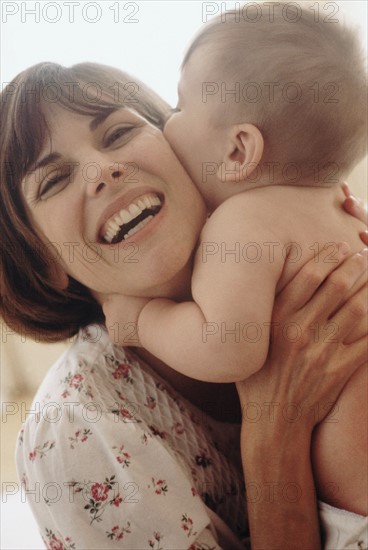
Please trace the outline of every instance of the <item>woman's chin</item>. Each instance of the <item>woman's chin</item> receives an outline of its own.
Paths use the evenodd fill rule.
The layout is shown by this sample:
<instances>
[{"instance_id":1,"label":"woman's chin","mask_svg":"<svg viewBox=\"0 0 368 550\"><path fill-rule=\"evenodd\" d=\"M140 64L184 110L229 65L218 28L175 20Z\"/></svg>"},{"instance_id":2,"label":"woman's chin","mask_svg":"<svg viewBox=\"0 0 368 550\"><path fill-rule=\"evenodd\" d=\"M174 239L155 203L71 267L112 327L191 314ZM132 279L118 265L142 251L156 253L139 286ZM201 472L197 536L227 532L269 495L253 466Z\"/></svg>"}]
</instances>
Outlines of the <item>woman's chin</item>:
<instances>
[{"instance_id":1,"label":"woman's chin","mask_svg":"<svg viewBox=\"0 0 368 550\"><path fill-rule=\"evenodd\" d=\"M151 263L149 270L149 280L142 281L139 290L137 287L137 296L164 297L174 299L180 299L184 296L190 296L192 260L192 255L181 257L175 257L168 255L166 260L162 257L162 261Z\"/></svg>"}]
</instances>

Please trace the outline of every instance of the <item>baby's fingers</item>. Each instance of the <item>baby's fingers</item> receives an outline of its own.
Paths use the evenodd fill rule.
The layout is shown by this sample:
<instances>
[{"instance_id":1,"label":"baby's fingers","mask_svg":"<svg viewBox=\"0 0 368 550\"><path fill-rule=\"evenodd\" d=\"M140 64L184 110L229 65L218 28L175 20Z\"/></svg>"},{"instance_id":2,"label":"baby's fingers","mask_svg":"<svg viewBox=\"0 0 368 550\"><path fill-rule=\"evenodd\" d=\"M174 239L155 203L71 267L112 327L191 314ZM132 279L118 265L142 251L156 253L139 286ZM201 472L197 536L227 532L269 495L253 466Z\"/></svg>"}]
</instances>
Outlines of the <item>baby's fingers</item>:
<instances>
[{"instance_id":1,"label":"baby's fingers","mask_svg":"<svg viewBox=\"0 0 368 550\"><path fill-rule=\"evenodd\" d=\"M357 218L361 221L367 224L367 211L364 209L362 201L353 196L349 196L351 197L346 198L343 205L345 210L350 214Z\"/></svg>"},{"instance_id":2,"label":"baby's fingers","mask_svg":"<svg viewBox=\"0 0 368 550\"><path fill-rule=\"evenodd\" d=\"M363 205L363 201L352 194L347 184L345 183L341 183L341 187L346 198L343 203L344 209L350 214L363 222L367 224L368 222L368 214L366 210ZM367 244L364 238L364 233L363 236L363 241Z\"/></svg>"}]
</instances>

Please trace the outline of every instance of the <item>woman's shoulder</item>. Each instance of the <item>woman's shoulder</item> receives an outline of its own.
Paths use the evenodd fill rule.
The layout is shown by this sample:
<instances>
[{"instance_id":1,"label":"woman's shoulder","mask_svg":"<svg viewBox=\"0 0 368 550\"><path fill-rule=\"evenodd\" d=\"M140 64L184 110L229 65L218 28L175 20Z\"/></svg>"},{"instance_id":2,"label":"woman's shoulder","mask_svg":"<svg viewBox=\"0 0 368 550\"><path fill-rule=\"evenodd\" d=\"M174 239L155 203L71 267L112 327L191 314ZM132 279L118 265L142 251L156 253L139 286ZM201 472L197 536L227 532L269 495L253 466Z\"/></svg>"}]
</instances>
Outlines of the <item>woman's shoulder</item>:
<instances>
[{"instance_id":1,"label":"woman's shoulder","mask_svg":"<svg viewBox=\"0 0 368 550\"><path fill-rule=\"evenodd\" d=\"M88 403L92 401L102 401L106 396L105 387L108 395L112 384L116 378L116 369L123 363L129 362L124 348L115 346L110 340L107 332L104 326L99 324L93 324L80 329L74 340L47 372L34 397L34 404L44 405L51 402L56 403L62 403L71 400L81 403Z\"/></svg>"},{"instance_id":2,"label":"woman's shoulder","mask_svg":"<svg viewBox=\"0 0 368 550\"><path fill-rule=\"evenodd\" d=\"M86 463L92 460L90 472L101 473L113 463L128 462L127 455L122 439L129 448L141 454L141 447L153 437L147 426L135 413L136 404L132 402L130 388L138 376L131 374L134 369L138 370L140 366L129 359L124 349L114 345L110 340L104 327L100 325L90 325L80 330L74 341L69 347L49 369L34 398L18 434L15 454L18 476L25 484L48 479L58 479L72 472L74 476L82 477L86 469ZM103 457L102 463L95 458Z\"/></svg>"},{"instance_id":3,"label":"woman's shoulder","mask_svg":"<svg viewBox=\"0 0 368 550\"><path fill-rule=\"evenodd\" d=\"M100 325L90 325L81 329L72 343L49 369L34 397L31 406L27 411L17 438L16 459L18 465L41 458L59 443L66 440L73 449L73 441L87 441L91 433L99 433L99 439L109 438L106 426L111 426L111 433L116 433L115 423L122 419L126 422L134 419L129 397L124 387L130 385L132 380L131 371L133 367L124 349L113 345L108 336L106 329Z\"/></svg>"}]
</instances>

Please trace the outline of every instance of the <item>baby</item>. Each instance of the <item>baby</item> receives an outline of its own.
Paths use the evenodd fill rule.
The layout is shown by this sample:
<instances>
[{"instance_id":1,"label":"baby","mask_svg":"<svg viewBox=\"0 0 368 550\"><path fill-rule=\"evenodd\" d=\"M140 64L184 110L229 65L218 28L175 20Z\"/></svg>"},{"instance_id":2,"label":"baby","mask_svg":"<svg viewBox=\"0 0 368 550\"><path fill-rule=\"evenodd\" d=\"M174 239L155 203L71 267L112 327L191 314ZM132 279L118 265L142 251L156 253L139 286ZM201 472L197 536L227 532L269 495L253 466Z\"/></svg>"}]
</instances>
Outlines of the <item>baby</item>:
<instances>
[{"instance_id":1,"label":"baby","mask_svg":"<svg viewBox=\"0 0 368 550\"><path fill-rule=\"evenodd\" d=\"M278 3L259 4L252 20L238 11L226 13L207 24L192 43L184 60L177 108L165 126L165 133L171 145L203 195L209 208L210 216L201 233L194 261L191 302L177 303L167 299L115 299L106 308L108 327L117 320L137 322L139 344L173 368L190 377L211 382L232 382L245 379L261 368L267 357L274 297L323 246L330 246L330 262L336 258L337 241L347 241L353 253L361 248L357 230L362 224L341 211L340 183L365 152L366 126L366 92L364 59L354 32L307 9ZM367 373L364 365L358 368L325 421L317 427L312 447L312 456L318 495L325 502L364 516L368 514L367 412ZM334 323L323 333L318 326L312 327L316 339L333 339L339 327ZM286 338L299 339L298 326L284 327ZM364 335L363 323L353 329ZM291 421L306 412L298 409Z\"/></svg>"}]
</instances>

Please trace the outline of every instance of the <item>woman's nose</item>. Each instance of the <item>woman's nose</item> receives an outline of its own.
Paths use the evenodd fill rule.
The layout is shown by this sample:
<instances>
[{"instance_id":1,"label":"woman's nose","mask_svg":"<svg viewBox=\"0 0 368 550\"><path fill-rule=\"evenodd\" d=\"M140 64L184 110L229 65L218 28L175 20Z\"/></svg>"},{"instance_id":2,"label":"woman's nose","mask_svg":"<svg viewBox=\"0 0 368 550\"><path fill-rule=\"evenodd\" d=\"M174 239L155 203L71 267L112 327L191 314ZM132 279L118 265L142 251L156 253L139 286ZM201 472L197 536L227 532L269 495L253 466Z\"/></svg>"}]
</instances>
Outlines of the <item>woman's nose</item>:
<instances>
[{"instance_id":1,"label":"woman's nose","mask_svg":"<svg viewBox=\"0 0 368 550\"><path fill-rule=\"evenodd\" d=\"M87 194L90 196L95 196L102 192L105 187L115 186L123 183L125 173L124 164L122 163L108 163L102 167L98 162L94 162L84 167L84 177L86 184Z\"/></svg>"}]
</instances>

